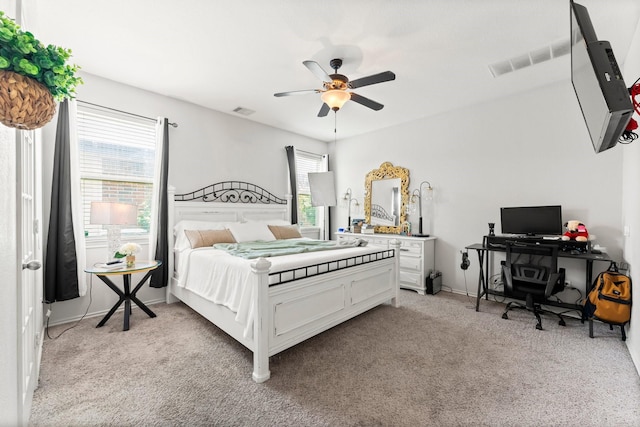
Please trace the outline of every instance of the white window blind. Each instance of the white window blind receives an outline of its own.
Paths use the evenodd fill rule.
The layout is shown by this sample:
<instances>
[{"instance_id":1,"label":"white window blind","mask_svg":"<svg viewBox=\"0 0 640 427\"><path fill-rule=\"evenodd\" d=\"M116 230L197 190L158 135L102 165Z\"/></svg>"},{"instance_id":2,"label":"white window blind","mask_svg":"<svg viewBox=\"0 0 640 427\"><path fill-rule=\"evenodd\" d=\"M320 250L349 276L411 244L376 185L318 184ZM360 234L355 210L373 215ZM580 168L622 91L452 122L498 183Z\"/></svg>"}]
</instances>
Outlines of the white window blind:
<instances>
[{"instance_id":1,"label":"white window blind","mask_svg":"<svg viewBox=\"0 0 640 427\"><path fill-rule=\"evenodd\" d=\"M150 206L154 176L155 140L155 122L148 119L78 103L78 130L81 188L83 200L83 211L85 236L97 236L105 233L101 225L90 224L90 209L92 201L115 202L134 204L138 206L138 225L121 231L124 233L148 233L150 224Z\"/></svg>"}]
</instances>

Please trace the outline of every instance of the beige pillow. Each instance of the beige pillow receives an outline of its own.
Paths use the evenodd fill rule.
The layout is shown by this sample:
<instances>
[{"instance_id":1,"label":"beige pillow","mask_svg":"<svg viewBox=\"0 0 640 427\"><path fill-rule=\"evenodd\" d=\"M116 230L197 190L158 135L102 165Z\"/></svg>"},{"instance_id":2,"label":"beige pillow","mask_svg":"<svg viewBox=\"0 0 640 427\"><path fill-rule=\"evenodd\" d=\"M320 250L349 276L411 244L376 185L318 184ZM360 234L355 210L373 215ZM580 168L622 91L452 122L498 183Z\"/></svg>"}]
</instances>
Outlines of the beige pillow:
<instances>
[{"instance_id":1,"label":"beige pillow","mask_svg":"<svg viewBox=\"0 0 640 427\"><path fill-rule=\"evenodd\" d=\"M275 237L279 240L283 239L300 238L302 237L297 225L267 225Z\"/></svg>"},{"instance_id":2,"label":"beige pillow","mask_svg":"<svg viewBox=\"0 0 640 427\"><path fill-rule=\"evenodd\" d=\"M195 249L195 248L211 246L216 243L237 243L231 232L227 229L222 230L184 230L186 236L189 241L191 248Z\"/></svg>"}]
</instances>

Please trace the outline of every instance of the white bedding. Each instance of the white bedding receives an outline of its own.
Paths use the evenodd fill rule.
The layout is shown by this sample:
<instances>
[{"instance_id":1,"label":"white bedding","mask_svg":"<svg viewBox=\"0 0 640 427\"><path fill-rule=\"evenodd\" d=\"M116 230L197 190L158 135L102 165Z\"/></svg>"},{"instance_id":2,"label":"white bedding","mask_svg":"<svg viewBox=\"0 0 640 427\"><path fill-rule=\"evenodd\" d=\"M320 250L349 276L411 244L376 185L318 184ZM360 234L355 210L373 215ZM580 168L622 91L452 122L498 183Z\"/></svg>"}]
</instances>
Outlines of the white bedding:
<instances>
[{"instance_id":1,"label":"white bedding","mask_svg":"<svg viewBox=\"0 0 640 427\"><path fill-rule=\"evenodd\" d=\"M250 337L252 333L254 306L252 279L251 264L256 261L233 256L223 251L208 247L193 249L187 249L180 251L176 266L178 281L178 285L214 303L223 305L236 313L236 320L244 326L244 337ZM384 250L384 248L373 246L369 247L352 247L336 250L306 253L265 258L272 263L270 272L280 272L300 267L364 255ZM270 275L270 283L277 283L278 279Z\"/></svg>"}]
</instances>

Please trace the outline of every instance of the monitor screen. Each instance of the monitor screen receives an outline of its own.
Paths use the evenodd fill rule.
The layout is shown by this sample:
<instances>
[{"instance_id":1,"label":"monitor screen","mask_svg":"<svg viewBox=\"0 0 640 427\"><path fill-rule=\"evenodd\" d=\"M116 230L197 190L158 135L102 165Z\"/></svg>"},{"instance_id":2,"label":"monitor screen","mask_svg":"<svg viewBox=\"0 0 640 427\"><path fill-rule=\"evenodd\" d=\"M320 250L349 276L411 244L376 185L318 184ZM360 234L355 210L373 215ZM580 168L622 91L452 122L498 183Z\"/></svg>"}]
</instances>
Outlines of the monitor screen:
<instances>
[{"instance_id":1,"label":"monitor screen","mask_svg":"<svg viewBox=\"0 0 640 427\"><path fill-rule=\"evenodd\" d=\"M530 235L559 235L563 233L561 205L554 205L552 206L510 207L505 207L501 208L501 230L503 234Z\"/></svg>"}]
</instances>

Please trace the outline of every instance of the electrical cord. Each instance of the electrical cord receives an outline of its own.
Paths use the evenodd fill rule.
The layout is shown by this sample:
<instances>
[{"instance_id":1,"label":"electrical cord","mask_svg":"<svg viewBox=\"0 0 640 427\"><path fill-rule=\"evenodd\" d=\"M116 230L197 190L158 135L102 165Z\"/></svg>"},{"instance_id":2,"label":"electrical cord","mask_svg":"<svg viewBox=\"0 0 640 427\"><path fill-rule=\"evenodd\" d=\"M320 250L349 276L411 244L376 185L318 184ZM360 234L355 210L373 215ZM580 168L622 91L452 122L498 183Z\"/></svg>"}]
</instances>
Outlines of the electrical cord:
<instances>
[{"instance_id":1,"label":"electrical cord","mask_svg":"<svg viewBox=\"0 0 640 427\"><path fill-rule=\"evenodd\" d=\"M466 308L473 309L475 310L475 303L470 297L468 289L466 271L467 271L466 267L465 269L463 269L464 282L465 286L465 293L469 302L473 304L472 306L466 306Z\"/></svg>"},{"instance_id":2,"label":"electrical cord","mask_svg":"<svg viewBox=\"0 0 640 427\"><path fill-rule=\"evenodd\" d=\"M61 336L66 332L76 327L86 316L88 312L92 302L92 274L89 281L89 302L87 307L84 313L79 320L78 320L71 326L65 329L56 336L52 338L49 333L49 325L50 317L51 316L47 317L46 326L45 331L46 329L46 336L50 339L54 340L59 338ZM50 303L48 310L50 310Z\"/></svg>"}]
</instances>

